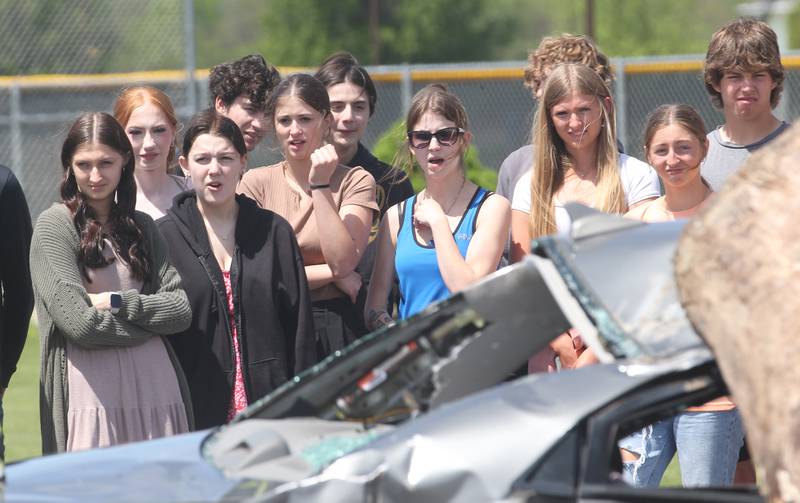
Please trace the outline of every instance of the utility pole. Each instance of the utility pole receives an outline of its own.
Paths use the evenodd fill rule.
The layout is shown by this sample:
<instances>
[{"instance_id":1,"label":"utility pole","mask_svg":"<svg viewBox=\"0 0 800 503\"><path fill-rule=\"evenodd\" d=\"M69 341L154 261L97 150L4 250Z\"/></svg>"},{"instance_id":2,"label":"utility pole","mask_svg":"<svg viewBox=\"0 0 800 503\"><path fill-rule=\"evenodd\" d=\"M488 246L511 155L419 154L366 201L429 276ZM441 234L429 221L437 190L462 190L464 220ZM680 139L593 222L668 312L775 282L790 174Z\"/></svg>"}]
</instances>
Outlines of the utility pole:
<instances>
[{"instance_id":1,"label":"utility pole","mask_svg":"<svg viewBox=\"0 0 800 503\"><path fill-rule=\"evenodd\" d=\"M594 0L586 0L585 4L586 6L586 17L585 21L586 25L585 30L585 34L590 38L596 43L598 41L595 39L594 28Z\"/></svg>"},{"instance_id":2,"label":"utility pole","mask_svg":"<svg viewBox=\"0 0 800 503\"><path fill-rule=\"evenodd\" d=\"M370 61L371 66L380 64L380 54L379 11L379 0L369 0L368 15L368 24L370 48L369 47Z\"/></svg>"}]
</instances>

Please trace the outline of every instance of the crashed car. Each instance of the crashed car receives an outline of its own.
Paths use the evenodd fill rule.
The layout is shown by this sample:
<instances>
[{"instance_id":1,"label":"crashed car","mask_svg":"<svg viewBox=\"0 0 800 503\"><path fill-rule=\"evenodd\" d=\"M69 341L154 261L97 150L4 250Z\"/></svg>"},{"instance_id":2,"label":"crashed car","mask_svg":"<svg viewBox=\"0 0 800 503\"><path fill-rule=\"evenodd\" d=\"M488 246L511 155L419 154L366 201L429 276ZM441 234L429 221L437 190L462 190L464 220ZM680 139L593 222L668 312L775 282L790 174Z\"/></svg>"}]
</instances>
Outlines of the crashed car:
<instances>
[{"instance_id":1,"label":"crashed car","mask_svg":"<svg viewBox=\"0 0 800 503\"><path fill-rule=\"evenodd\" d=\"M649 423L728 392L710 352L688 323L677 299L671 260L682 222L647 225L597 213L571 204L572 236L552 236L536 241L533 255L406 321L370 334L261 399L223 428L152 441L12 463L6 469L6 501L246 501L250 502L337 501L762 501L754 488L637 489L624 484L618 440ZM575 371L526 376L500 385L535 352L569 327L576 327L603 363Z\"/></svg>"}]
</instances>

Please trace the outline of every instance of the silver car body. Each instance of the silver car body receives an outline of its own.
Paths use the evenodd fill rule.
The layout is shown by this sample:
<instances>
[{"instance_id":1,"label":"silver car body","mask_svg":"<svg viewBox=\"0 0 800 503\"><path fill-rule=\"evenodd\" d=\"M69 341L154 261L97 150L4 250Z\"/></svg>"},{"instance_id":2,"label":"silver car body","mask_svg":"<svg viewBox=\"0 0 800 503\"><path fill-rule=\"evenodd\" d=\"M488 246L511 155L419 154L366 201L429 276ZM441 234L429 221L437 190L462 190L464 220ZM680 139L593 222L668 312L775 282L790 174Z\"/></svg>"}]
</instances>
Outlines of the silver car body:
<instances>
[{"instance_id":1,"label":"silver car body","mask_svg":"<svg viewBox=\"0 0 800 503\"><path fill-rule=\"evenodd\" d=\"M540 240L528 260L500 271L467 290L394 327L373 333L268 395L222 429L155 441L16 463L7 467L6 501L488 501L509 498L575 426L601 408L666 375L700 366L710 361L712 355L690 327L679 304L672 275L672 254L682 223L644 225L571 206L574 223L573 237L550 237ZM531 376L493 388L557 334L576 326L605 363L575 372Z\"/></svg>"}]
</instances>

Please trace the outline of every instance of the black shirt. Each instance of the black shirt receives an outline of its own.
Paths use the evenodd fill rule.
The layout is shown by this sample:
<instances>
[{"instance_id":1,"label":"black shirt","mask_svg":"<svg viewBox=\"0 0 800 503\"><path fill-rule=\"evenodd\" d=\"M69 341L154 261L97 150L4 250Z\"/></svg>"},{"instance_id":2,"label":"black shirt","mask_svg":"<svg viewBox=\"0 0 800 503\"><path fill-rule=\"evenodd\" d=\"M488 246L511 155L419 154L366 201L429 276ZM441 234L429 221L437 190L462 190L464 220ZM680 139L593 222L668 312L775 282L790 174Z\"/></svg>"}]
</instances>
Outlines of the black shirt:
<instances>
[{"instance_id":1,"label":"black shirt","mask_svg":"<svg viewBox=\"0 0 800 503\"><path fill-rule=\"evenodd\" d=\"M6 388L14 372L25 343L34 301L30 274L29 255L32 232L31 218L22 188L11 170L0 164L0 228L4 234L0 241L0 309L0 388Z\"/></svg>"},{"instance_id":2,"label":"black shirt","mask_svg":"<svg viewBox=\"0 0 800 503\"><path fill-rule=\"evenodd\" d=\"M346 165L351 167L360 166L372 175L375 180L377 191L376 198L380 213L374 220L370 234L369 242L356 269L362 280L362 287L359 293L356 304L359 314L364 312L367 291L377 253L377 243L375 239L381 218L390 207L414 195L413 187L406 173L379 160L359 142L357 153ZM392 298L388 306L390 313L394 303Z\"/></svg>"}]
</instances>

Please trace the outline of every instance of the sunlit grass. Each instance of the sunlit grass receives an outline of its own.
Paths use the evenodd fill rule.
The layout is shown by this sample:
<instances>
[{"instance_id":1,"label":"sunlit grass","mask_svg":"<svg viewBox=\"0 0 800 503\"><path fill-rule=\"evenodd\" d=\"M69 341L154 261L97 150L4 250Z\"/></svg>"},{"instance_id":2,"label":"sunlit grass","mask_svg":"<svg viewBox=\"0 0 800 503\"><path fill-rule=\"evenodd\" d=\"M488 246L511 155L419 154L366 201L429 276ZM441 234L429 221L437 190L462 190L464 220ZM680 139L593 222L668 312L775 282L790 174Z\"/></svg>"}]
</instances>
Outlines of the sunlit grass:
<instances>
[{"instance_id":1,"label":"sunlit grass","mask_svg":"<svg viewBox=\"0 0 800 503\"><path fill-rule=\"evenodd\" d=\"M6 462L41 455L41 443L39 413L39 388L38 384L39 374L39 342L38 331L35 323L31 323L23 353L3 399L4 419L3 423L4 429L6 452Z\"/></svg>"}]
</instances>

